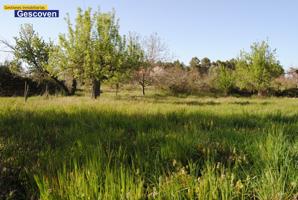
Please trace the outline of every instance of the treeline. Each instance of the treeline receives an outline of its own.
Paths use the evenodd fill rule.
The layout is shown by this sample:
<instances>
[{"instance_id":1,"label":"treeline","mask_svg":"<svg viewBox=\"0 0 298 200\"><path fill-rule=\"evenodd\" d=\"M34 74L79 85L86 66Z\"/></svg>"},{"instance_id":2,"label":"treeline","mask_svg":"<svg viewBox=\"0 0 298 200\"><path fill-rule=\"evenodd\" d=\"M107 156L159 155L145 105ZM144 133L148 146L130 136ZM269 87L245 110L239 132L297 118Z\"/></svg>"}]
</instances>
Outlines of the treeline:
<instances>
[{"instance_id":1,"label":"treeline","mask_svg":"<svg viewBox=\"0 0 298 200\"><path fill-rule=\"evenodd\" d=\"M158 63L157 67L153 68L151 80L155 85L172 93L173 94L211 94L227 96L229 95L248 96L254 95L263 96L283 96L298 97L298 68L291 68L285 72L282 67L276 59L275 52L271 50L266 42L252 44L250 52L241 52L241 56L235 59L224 61L218 60L214 62L207 58L201 60L196 57L192 58L188 66L178 61L167 63Z\"/></svg>"},{"instance_id":2,"label":"treeline","mask_svg":"<svg viewBox=\"0 0 298 200\"><path fill-rule=\"evenodd\" d=\"M189 65L185 65L178 60L173 62L168 61L168 52L166 46L156 33L142 39L136 34L120 35L119 30L119 21L116 17L114 11L110 12L92 11L90 8L84 11L79 8L75 20L71 21L69 16L66 17L67 33L59 35L58 43L47 42L35 32L32 25L24 24L21 28L18 36L14 38L14 45L5 41L1 41L12 52L14 59L3 64L0 71L0 95L19 94L23 85L29 86L30 95L42 92L48 93L59 92L65 95L74 95L80 86L90 91L92 98L97 98L101 93L101 83L108 83L114 85L117 93L122 84L133 83L141 86L143 95L145 95L147 86L154 86L174 94L187 94L210 93L225 95L235 94L244 95L281 95L297 96L298 76L298 69L292 68L285 73L276 56L276 51L271 49L267 42L253 43L250 52L241 51L240 56L232 60L211 62L208 58L199 59L195 57L191 59ZM7 92L7 90L17 90L14 92Z\"/></svg>"}]
</instances>

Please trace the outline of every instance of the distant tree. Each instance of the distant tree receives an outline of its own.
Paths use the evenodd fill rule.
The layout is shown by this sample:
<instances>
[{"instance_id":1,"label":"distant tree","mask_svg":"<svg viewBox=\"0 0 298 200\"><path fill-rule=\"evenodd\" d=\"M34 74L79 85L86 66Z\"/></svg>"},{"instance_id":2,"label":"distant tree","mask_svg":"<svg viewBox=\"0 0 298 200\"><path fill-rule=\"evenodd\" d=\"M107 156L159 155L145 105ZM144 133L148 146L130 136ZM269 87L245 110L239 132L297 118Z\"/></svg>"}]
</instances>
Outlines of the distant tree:
<instances>
[{"instance_id":1,"label":"distant tree","mask_svg":"<svg viewBox=\"0 0 298 200\"><path fill-rule=\"evenodd\" d=\"M173 67L182 68L180 69L185 69L185 67L184 63L180 62L179 60L175 60L173 63Z\"/></svg>"},{"instance_id":2,"label":"distant tree","mask_svg":"<svg viewBox=\"0 0 298 200\"><path fill-rule=\"evenodd\" d=\"M190 62L189 65L190 69L195 69L197 70L201 77L207 75L210 68L211 68L212 64L209 58L206 57L201 60L200 61L197 57L193 57Z\"/></svg>"},{"instance_id":3,"label":"distant tree","mask_svg":"<svg viewBox=\"0 0 298 200\"><path fill-rule=\"evenodd\" d=\"M151 76L150 78L150 73L154 67L156 67L158 63L166 61L168 56L168 50L165 44L157 34L158 33L154 33L144 40L142 49L144 50L144 60L143 64L135 73L134 79L142 88L142 94L145 95L145 89L152 81Z\"/></svg>"},{"instance_id":4,"label":"distant tree","mask_svg":"<svg viewBox=\"0 0 298 200\"><path fill-rule=\"evenodd\" d=\"M192 93L194 85L192 82L192 79L191 79L188 71L178 66L173 66L175 67L170 67L166 68L161 72L163 73L157 73L154 80L156 86L171 93L172 94L176 95L181 94L188 94Z\"/></svg>"},{"instance_id":5,"label":"distant tree","mask_svg":"<svg viewBox=\"0 0 298 200\"><path fill-rule=\"evenodd\" d=\"M298 68L292 68L294 67L290 68L288 72L287 71L288 79L293 83L294 87L298 88Z\"/></svg>"},{"instance_id":6,"label":"distant tree","mask_svg":"<svg viewBox=\"0 0 298 200\"><path fill-rule=\"evenodd\" d=\"M206 57L201 60L201 64L199 68L198 69L200 74L202 75L206 75L208 72L211 66L211 62L209 58Z\"/></svg>"},{"instance_id":7,"label":"distant tree","mask_svg":"<svg viewBox=\"0 0 298 200\"><path fill-rule=\"evenodd\" d=\"M225 67L226 67L232 70L235 70L237 62L237 60L233 58L231 59L226 61L225 63Z\"/></svg>"},{"instance_id":8,"label":"distant tree","mask_svg":"<svg viewBox=\"0 0 298 200\"><path fill-rule=\"evenodd\" d=\"M178 60L172 61L174 62L168 61L164 62L160 61L159 60L156 64L156 66L158 66L165 69L168 68L178 67L183 69L187 69L187 68L184 63L177 59Z\"/></svg>"},{"instance_id":9,"label":"distant tree","mask_svg":"<svg viewBox=\"0 0 298 200\"><path fill-rule=\"evenodd\" d=\"M200 61L197 57L193 57L190 62L189 64L190 68L197 69L201 68L200 67Z\"/></svg>"},{"instance_id":10,"label":"distant tree","mask_svg":"<svg viewBox=\"0 0 298 200\"><path fill-rule=\"evenodd\" d=\"M242 51L239 58L236 66L237 80L237 84L240 88L244 88L253 91L257 91L260 96L265 95L273 79L283 74L283 69L280 64L276 57L276 50L271 50L271 49L267 42L264 41L260 43L254 43L251 47L251 52L246 52Z\"/></svg>"},{"instance_id":11,"label":"distant tree","mask_svg":"<svg viewBox=\"0 0 298 200\"><path fill-rule=\"evenodd\" d=\"M216 85L219 89L223 91L224 95L227 96L232 88L235 86L235 82L234 71L231 69L223 65L221 65L217 68L216 73L217 73L216 76L215 82L216 80Z\"/></svg>"},{"instance_id":12,"label":"distant tree","mask_svg":"<svg viewBox=\"0 0 298 200\"><path fill-rule=\"evenodd\" d=\"M298 69L292 67L285 73L273 80L272 85L275 90L280 91L292 89L298 89Z\"/></svg>"},{"instance_id":13,"label":"distant tree","mask_svg":"<svg viewBox=\"0 0 298 200\"><path fill-rule=\"evenodd\" d=\"M154 33L149 36L150 37L145 38L144 42L143 43L143 48L145 52L145 57L146 61L152 65L156 64L159 61L163 61L163 62L167 60L169 55L167 54L169 54L167 46L160 37L157 33Z\"/></svg>"},{"instance_id":14,"label":"distant tree","mask_svg":"<svg viewBox=\"0 0 298 200\"><path fill-rule=\"evenodd\" d=\"M133 73L139 69L140 67L144 65L144 52L142 48L140 43L140 39L138 35L134 33L129 33L127 40L127 43L122 61L121 67L115 72L113 77L110 80L111 83L115 85L116 93L117 96L120 86L120 84L126 81L130 78L131 78L132 74Z\"/></svg>"}]
</instances>

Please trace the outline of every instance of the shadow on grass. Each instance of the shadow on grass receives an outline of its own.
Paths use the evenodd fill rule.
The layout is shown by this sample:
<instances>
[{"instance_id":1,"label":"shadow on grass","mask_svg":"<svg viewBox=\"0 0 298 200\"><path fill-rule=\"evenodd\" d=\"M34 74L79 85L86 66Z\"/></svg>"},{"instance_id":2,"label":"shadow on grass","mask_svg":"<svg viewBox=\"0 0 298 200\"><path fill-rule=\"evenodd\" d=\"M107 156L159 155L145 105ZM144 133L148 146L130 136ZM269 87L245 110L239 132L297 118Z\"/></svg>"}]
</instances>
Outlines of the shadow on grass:
<instances>
[{"instance_id":1,"label":"shadow on grass","mask_svg":"<svg viewBox=\"0 0 298 200\"><path fill-rule=\"evenodd\" d=\"M170 96L158 95L147 96L143 96L139 95L141 96L118 96L114 99L118 100L122 100L140 102L156 103L161 104L168 104L179 105L198 106L205 106L203 105L213 106L225 104L238 105L244 106L249 105L270 105L271 103L267 101L263 102L243 101L221 102L209 100L210 101L202 100L188 100L184 97L180 97L178 101L176 100L174 101Z\"/></svg>"},{"instance_id":2,"label":"shadow on grass","mask_svg":"<svg viewBox=\"0 0 298 200\"><path fill-rule=\"evenodd\" d=\"M298 121L298 115L286 116L279 113L267 115L256 115L242 114L221 116L209 113L193 113L175 112L164 114L125 114L117 112L110 112L81 110L73 113L44 111L40 113L23 111L7 113L0 118L0 183L8 183L1 189L0 198L15 190L15 196L21 199L26 199L28 184L33 184L22 175L26 169L33 173L37 171L48 171L49 162L55 163L50 166L61 167L67 160L83 158L100 144L108 153L117 151L121 146L130 157L125 164L130 165L136 155L141 157L149 170L156 158L159 157L159 168L170 168L170 161L175 159L184 164L189 161L198 162L205 162L209 156L206 152L210 149L215 160L221 162L231 162L234 155L233 148L236 147L242 151L247 151L243 147L263 135L265 129L270 129L273 125L283 127L288 125L288 133L293 135L292 125ZM218 105L213 101L203 103L194 101L195 102L187 102L191 105Z\"/></svg>"}]
</instances>

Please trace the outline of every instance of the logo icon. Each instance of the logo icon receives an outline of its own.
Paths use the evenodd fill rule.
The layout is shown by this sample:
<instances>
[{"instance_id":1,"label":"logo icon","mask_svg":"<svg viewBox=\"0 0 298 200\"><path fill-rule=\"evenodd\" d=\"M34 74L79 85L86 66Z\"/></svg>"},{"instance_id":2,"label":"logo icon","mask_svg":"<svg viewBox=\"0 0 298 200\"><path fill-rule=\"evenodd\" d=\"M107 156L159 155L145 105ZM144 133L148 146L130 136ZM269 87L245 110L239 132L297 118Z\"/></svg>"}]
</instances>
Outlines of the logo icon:
<instances>
[{"instance_id":1,"label":"logo icon","mask_svg":"<svg viewBox=\"0 0 298 200\"><path fill-rule=\"evenodd\" d=\"M48 10L48 5L44 4L12 4L10 5L5 5L3 6L4 10L14 10L14 17L19 18L58 18L59 16L59 10Z\"/></svg>"}]
</instances>

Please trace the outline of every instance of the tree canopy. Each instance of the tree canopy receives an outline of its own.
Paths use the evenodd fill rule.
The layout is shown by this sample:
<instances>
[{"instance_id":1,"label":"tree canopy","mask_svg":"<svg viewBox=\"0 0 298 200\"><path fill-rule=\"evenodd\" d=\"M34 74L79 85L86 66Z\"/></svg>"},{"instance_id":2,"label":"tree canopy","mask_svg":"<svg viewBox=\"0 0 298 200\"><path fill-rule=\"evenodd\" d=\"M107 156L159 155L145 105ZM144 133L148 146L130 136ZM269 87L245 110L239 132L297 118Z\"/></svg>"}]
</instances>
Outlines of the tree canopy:
<instances>
[{"instance_id":1,"label":"tree canopy","mask_svg":"<svg viewBox=\"0 0 298 200\"><path fill-rule=\"evenodd\" d=\"M265 41L258 43L254 43L251 47L251 51L249 52L242 51L236 66L237 76L240 77L237 81L238 86L241 88L246 88L253 91L257 91L259 95L264 94L269 88L272 80L277 77L281 75L284 71L276 57L276 50L271 50L270 45Z\"/></svg>"}]
</instances>

